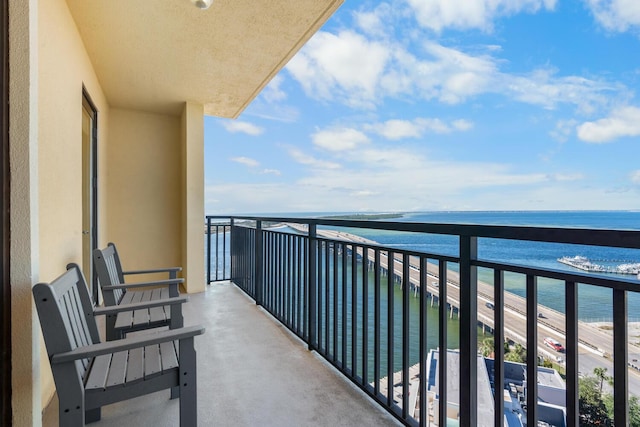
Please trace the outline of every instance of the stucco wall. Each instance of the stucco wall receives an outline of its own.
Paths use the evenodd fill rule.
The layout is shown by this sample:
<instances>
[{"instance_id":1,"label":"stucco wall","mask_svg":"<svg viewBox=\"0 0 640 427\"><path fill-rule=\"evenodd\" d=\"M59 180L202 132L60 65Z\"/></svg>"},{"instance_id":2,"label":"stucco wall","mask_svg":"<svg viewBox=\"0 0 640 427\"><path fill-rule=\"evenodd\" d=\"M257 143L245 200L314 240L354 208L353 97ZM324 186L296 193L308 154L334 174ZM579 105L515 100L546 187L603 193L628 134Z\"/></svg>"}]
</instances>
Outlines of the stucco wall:
<instances>
[{"instance_id":1,"label":"stucco wall","mask_svg":"<svg viewBox=\"0 0 640 427\"><path fill-rule=\"evenodd\" d=\"M10 263L11 285L11 325L12 357L11 376L13 425L39 425L38 418L42 406L40 392L39 324L31 297L31 286L38 278L37 157L37 92L38 88L37 27L37 0L11 0L9 4L10 52L10 80L9 93L11 106L9 120L11 192L10 198L11 218L11 259Z\"/></svg>"},{"instance_id":2,"label":"stucco wall","mask_svg":"<svg viewBox=\"0 0 640 427\"><path fill-rule=\"evenodd\" d=\"M98 110L99 124L98 143L107 141L108 105L105 98L72 17L64 0L39 0L38 5L38 77L39 81L38 100L38 163L39 239L40 281L50 281L63 272L68 262L82 263L82 89L84 84ZM54 385L48 364L44 345L42 345L42 398L46 405L54 391Z\"/></svg>"},{"instance_id":3,"label":"stucco wall","mask_svg":"<svg viewBox=\"0 0 640 427\"><path fill-rule=\"evenodd\" d=\"M109 123L109 142L106 155L109 171L104 189L108 202L105 221L109 224L108 232L101 238L101 247L111 240L118 248L124 269L141 269L165 266L180 266L182 262L181 226L182 222L181 189L181 117L168 116L111 108Z\"/></svg>"}]
</instances>

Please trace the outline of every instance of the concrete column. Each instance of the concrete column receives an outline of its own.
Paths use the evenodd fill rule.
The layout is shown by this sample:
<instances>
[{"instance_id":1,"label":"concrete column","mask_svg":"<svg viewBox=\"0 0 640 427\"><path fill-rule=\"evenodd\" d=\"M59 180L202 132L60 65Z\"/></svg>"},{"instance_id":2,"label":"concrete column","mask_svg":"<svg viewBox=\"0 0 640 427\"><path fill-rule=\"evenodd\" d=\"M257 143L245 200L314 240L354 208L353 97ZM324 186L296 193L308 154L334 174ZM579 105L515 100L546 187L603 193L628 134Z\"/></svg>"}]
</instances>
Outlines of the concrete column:
<instances>
[{"instance_id":1,"label":"concrete column","mask_svg":"<svg viewBox=\"0 0 640 427\"><path fill-rule=\"evenodd\" d=\"M187 293L204 292L205 284L204 224L205 219L204 202L204 105L187 102L184 107L182 118L182 223L182 258L183 274Z\"/></svg>"},{"instance_id":2,"label":"concrete column","mask_svg":"<svg viewBox=\"0 0 640 427\"><path fill-rule=\"evenodd\" d=\"M38 13L37 0L9 0L10 64L10 111L9 122L10 130L11 222L10 226L11 238L11 280L12 400L13 426L41 426L42 402L40 380L40 327L30 288L39 280L38 166Z\"/></svg>"}]
</instances>

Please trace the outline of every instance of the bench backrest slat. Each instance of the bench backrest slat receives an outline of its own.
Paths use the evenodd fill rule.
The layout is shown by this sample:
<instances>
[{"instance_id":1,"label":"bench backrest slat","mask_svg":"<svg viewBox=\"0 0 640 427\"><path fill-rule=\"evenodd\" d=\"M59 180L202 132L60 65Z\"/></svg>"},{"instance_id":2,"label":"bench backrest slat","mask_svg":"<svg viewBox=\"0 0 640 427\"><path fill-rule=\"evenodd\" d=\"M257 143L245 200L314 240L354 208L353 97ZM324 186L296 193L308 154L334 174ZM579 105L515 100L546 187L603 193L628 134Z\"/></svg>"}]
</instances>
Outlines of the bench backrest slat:
<instances>
[{"instance_id":1,"label":"bench backrest slat","mask_svg":"<svg viewBox=\"0 0 640 427\"><path fill-rule=\"evenodd\" d=\"M39 283L34 286L33 293L49 358L55 354L72 350L76 348L100 342L97 326L93 314L93 309L86 282L79 267L75 264L69 264L65 273L50 283ZM90 358L76 362L76 368L79 380L83 381L91 362ZM56 376L56 367L53 369L54 376Z\"/></svg>"},{"instance_id":2,"label":"bench backrest slat","mask_svg":"<svg viewBox=\"0 0 640 427\"><path fill-rule=\"evenodd\" d=\"M126 291L123 289L109 289L108 286L125 283L124 276L122 272L122 268L118 254L114 244L110 242L105 249L94 249L94 262L100 285L103 291L103 296L105 300L105 305L110 306L119 304L123 297Z\"/></svg>"}]
</instances>

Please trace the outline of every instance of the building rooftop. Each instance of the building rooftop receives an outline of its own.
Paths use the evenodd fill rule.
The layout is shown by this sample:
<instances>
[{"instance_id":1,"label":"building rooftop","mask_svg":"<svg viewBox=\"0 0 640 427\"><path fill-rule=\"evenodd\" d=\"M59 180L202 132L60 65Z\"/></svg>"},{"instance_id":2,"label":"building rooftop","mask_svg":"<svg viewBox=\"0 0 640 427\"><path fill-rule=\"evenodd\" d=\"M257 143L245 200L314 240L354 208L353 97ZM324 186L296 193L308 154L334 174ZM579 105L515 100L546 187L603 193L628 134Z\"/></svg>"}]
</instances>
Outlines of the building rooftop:
<instances>
[{"instance_id":1,"label":"building rooftop","mask_svg":"<svg viewBox=\"0 0 640 427\"><path fill-rule=\"evenodd\" d=\"M478 403L478 409L477 416L478 426L493 426L494 422L494 402L489 378L483 357L479 355L477 359L478 381L478 391L477 395ZM448 385L447 390L447 400L450 404L459 405L459 387L460 381L459 374L460 370L459 361L459 352L456 350L447 350L447 380ZM428 369L429 375L428 389L436 390L439 388L438 363L439 353L435 350L431 350L429 357L429 362ZM446 425L450 425L448 420Z\"/></svg>"}]
</instances>

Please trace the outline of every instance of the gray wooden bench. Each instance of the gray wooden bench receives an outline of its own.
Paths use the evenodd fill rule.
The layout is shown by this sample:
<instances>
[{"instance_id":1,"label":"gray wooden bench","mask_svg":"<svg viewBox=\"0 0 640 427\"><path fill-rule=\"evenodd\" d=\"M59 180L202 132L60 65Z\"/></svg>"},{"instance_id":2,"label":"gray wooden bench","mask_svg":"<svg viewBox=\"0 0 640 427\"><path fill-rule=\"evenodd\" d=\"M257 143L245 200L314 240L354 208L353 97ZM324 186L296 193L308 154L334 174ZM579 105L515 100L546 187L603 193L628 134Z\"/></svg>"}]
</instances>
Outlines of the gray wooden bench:
<instances>
[{"instance_id":1,"label":"gray wooden bench","mask_svg":"<svg viewBox=\"0 0 640 427\"><path fill-rule=\"evenodd\" d=\"M121 262L115 244L109 243L105 249L94 249L94 264L103 296L105 306L146 302L179 296L179 284L185 281L181 278L177 278L177 273L183 269L179 267L175 267L141 270L123 271ZM182 327L183 319L180 305L171 305L169 306L157 306L150 308L142 308L134 311L124 312L107 316L105 324L106 332L106 339L110 341L124 337L127 333L157 327L167 326L171 329ZM165 280L130 283L125 283L125 276L153 273L169 273L169 278Z\"/></svg>"},{"instance_id":2,"label":"gray wooden bench","mask_svg":"<svg viewBox=\"0 0 640 427\"><path fill-rule=\"evenodd\" d=\"M95 316L132 308L124 306L93 308L85 280L77 264L70 264L67 271L50 283L38 283L32 289L59 399L59 426L72 427L99 420L102 406L165 389L172 389L172 396L180 399L180 426L197 426L196 355L194 347L194 337L205 332L203 326L193 326L172 330L156 332L109 342L100 342ZM163 305L169 302L164 300L156 302Z\"/></svg>"}]
</instances>

